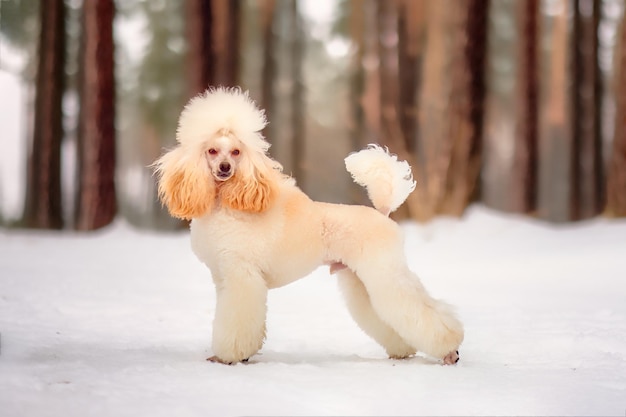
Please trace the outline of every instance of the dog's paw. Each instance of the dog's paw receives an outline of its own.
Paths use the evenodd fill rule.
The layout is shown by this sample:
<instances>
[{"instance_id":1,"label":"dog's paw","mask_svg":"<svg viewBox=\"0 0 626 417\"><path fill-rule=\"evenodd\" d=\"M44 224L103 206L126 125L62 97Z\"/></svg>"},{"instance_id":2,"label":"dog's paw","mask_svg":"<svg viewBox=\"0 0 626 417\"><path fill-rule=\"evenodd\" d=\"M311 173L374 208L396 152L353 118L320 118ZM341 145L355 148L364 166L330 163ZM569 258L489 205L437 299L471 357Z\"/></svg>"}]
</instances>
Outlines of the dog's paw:
<instances>
[{"instance_id":1,"label":"dog's paw","mask_svg":"<svg viewBox=\"0 0 626 417\"><path fill-rule=\"evenodd\" d=\"M214 355L206 359L206 361L228 365L233 365L237 362L229 362L225 361ZM241 361L243 363L247 363L249 359L250 358L246 358Z\"/></svg>"},{"instance_id":2,"label":"dog's paw","mask_svg":"<svg viewBox=\"0 0 626 417\"><path fill-rule=\"evenodd\" d=\"M456 364L459 360L460 359L458 351L454 351L456 352L451 352L444 357L443 360L443 364L446 365L451 365Z\"/></svg>"},{"instance_id":3,"label":"dog's paw","mask_svg":"<svg viewBox=\"0 0 626 417\"><path fill-rule=\"evenodd\" d=\"M223 364L228 365L233 365L233 362L229 362L225 361L214 355L206 359L206 360L210 362Z\"/></svg>"}]
</instances>

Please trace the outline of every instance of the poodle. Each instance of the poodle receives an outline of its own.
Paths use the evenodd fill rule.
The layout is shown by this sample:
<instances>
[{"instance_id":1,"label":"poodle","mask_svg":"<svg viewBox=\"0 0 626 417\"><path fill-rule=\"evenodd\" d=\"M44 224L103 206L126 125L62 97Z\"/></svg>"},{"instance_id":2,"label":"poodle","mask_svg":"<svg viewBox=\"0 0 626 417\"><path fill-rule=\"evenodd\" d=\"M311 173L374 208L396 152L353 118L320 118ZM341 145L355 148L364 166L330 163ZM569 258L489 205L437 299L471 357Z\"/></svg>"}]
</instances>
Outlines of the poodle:
<instances>
[{"instance_id":1,"label":"poodle","mask_svg":"<svg viewBox=\"0 0 626 417\"><path fill-rule=\"evenodd\" d=\"M174 217L190 220L191 247L194 253L210 270L216 289L216 304L212 337L213 356L207 360L228 364L246 361L260 350L266 335L266 302L268 290L286 285L306 276L324 263L336 274L349 311L360 328L383 347L390 358L407 358L419 351L452 365L459 360L458 349L464 338L463 327L448 305L431 297L407 265L401 228L387 216L404 202L415 186L409 165L375 144L345 158L346 167L357 183L365 187L374 207L314 202L296 186L294 179L282 173L282 166L267 155L270 145L260 133L267 123L264 113L241 88L210 88L189 101L180 115L175 147L162 155L154 164L160 199Z\"/></svg>"}]
</instances>

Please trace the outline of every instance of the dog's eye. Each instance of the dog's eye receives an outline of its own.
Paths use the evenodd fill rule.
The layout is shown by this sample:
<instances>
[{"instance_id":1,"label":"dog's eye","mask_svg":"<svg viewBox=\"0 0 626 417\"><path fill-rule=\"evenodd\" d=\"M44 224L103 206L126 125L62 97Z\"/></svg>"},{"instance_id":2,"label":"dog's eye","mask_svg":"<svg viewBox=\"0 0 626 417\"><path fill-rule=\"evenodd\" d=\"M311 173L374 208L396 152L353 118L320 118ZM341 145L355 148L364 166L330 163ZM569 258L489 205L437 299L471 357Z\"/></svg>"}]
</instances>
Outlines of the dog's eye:
<instances>
[{"instance_id":1,"label":"dog's eye","mask_svg":"<svg viewBox=\"0 0 626 417\"><path fill-rule=\"evenodd\" d=\"M236 156L240 154L240 151L237 149L234 150L230 153L234 156Z\"/></svg>"},{"instance_id":2,"label":"dog's eye","mask_svg":"<svg viewBox=\"0 0 626 417\"><path fill-rule=\"evenodd\" d=\"M218 153L216 149L212 148L211 147L208 151L209 154L212 155L216 155Z\"/></svg>"}]
</instances>

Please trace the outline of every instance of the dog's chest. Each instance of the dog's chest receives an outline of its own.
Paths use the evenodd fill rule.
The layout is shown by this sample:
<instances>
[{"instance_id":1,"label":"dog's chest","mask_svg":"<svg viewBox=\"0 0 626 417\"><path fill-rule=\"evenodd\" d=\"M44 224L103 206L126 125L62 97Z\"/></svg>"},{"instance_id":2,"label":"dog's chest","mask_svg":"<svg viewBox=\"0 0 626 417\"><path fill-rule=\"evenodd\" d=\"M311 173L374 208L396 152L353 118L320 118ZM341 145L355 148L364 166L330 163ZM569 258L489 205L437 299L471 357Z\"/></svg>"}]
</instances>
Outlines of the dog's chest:
<instances>
[{"instance_id":1,"label":"dog's chest","mask_svg":"<svg viewBox=\"0 0 626 417\"><path fill-rule=\"evenodd\" d=\"M219 212L212 215L192 220L190 228L192 248L194 252L202 261L214 263L230 256L235 256L244 259L267 258L271 248L278 238L277 228L269 226L277 223L264 221L265 216L258 214Z\"/></svg>"}]
</instances>

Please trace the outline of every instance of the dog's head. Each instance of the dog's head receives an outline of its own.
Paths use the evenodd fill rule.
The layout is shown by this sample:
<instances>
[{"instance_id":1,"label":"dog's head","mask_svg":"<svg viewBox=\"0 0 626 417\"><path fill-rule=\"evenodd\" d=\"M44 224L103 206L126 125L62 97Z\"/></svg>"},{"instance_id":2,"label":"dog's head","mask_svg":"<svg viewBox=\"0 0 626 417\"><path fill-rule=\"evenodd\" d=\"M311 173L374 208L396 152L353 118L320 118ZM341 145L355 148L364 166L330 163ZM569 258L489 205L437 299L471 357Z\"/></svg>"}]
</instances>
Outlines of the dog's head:
<instances>
[{"instance_id":1,"label":"dog's head","mask_svg":"<svg viewBox=\"0 0 626 417\"><path fill-rule=\"evenodd\" d=\"M177 132L177 146L160 157L153 165L158 178L158 190L160 199L167 207L172 216L184 219L192 219L209 213L218 201L223 206L248 212L262 212L269 207L275 192L275 182L280 174L280 165L266 155L269 145L260 132L266 125L265 113L258 109L248 95L237 88L213 88L190 100L181 114Z\"/></svg>"}]
</instances>

